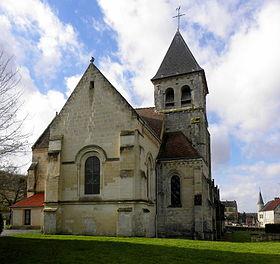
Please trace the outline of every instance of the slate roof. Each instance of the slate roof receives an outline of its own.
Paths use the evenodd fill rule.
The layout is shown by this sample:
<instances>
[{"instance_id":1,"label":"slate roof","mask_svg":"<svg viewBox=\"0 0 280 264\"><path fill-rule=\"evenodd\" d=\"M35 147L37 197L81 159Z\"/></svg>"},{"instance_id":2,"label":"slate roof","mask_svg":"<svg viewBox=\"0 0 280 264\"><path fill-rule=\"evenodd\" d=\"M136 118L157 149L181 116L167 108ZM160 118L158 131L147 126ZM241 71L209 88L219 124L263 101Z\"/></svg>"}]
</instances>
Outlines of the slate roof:
<instances>
[{"instance_id":1,"label":"slate roof","mask_svg":"<svg viewBox=\"0 0 280 264\"><path fill-rule=\"evenodd\" d=\"M43 207L44 205L44 193L37 193L33 195L18 202L11 206L11 208L21 208L38 207Z\"/></svg>"},{"instance_id":2,"label":"slate roof","mask_svg":"<svg viewBox=\"0 0 280 264\"><path fill-rule=\"evenodd\" d=\"M165 56L156 74L152 79L153 80L184 74L203 70L199 65L195 59L179 31L177 31Z\"/></svg>"},{"instance_id":3,"label":"slate roof","mask_svg":"<svg viewBox=\"0 0 280 264\"><path fill-rule=\"evenodd\" d=\"M155 133L158 137L159 138L160 138L163 125L163 121L164 115L160 113L156 112L154 107L149 107L147 108L137 108L135 109L138 114L148 125Z\"/></svg>"},{"instance_id":4,"label":"slate roof","mask_svg":"<svg viewBox=\"0 0 280 264\"><path fill-rule=\"evenodd\" d=\"M164 134L160 150L159 152L158 159L177 159L181 158L190 159L199 158L201 157L197 151L192 145L191 143L185 135L181 132L170 132Z\"/></svg>"},{"instance_id":5,"label":"slate roof","mask_svg":"<svg viewBox=\"0 0 280 264\"><path fill-rule=\"evenodd\" d=\"M259 192L259 197L257 205L258 204L263 205L264 204L261 192Z\"/></svg>"},{"instance_id":6,"label":"slate roof","mask_svg":"<svg viewBox=\"0 0 280 264\"><path fill-rule=\"evenodd\" d=\"M275 198L275 199L266 203L265 206L259 211L268 211L275 210L279 205L280 207L280 198Z\"/></svg>"}]
</instances>

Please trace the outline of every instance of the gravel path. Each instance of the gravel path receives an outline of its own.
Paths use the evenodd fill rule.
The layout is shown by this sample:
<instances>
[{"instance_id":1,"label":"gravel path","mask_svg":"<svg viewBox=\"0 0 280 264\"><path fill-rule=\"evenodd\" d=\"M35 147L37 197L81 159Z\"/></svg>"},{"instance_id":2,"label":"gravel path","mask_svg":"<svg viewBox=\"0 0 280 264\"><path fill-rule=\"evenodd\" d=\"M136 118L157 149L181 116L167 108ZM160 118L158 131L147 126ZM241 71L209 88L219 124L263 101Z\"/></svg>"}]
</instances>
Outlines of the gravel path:
<instances>
[{"instance_id":1,"label":"gravel path","mask_svg":"<svg viewBox=\"0 0 280 264\"><path fill-rule=\"evenodd\" d=\"M25 233L32 234L38 234L42 232L39 230L3 230L3 233L2 231L1 236L11 236L17 234L27 234Z\"/></svg>"}]
</instances>

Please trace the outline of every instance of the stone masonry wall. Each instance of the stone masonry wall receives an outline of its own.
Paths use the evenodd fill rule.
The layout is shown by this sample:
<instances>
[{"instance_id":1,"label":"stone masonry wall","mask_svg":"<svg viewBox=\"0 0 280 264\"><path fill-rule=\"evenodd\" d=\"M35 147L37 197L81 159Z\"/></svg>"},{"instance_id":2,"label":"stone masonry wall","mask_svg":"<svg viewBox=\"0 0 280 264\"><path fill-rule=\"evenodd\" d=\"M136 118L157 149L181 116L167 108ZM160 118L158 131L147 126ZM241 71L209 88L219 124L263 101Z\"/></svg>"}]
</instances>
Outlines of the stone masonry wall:
<instances>
[{"instance_id":1,"label":"stone masonry wall","mask_svg":"<svg viewBox=\"0 0 280 264\"><path fill-rule=\"evenodd\" d=\"M197 159L193 160L161 161L158 167L158 236L190 236L196 238L204 238L206 232L212 232L212 212L209 203L209 196L207 178L209 177L207 167L201 159ZM182 207L174 208L171 207L171 176L176 175L180 177L181 185L181 199ZM195 205L196 195L201 196L201 204Z\"/></svg>"},{"instance_id":2,"label":"stone masonry wall","mask_svg":"<svg viewBox=\"0 0 280 264\"><path fill-rule=\"evenodd\" d=\"M47 175L48 159L48 149L46 148L37 148L39 149L34 149L32 153L32 161L37 163L36 167L31 170L28 171L27 183L28 189L28 196L30 196L34 194L34 192L44 192L45 190L45 183Z\"/></svg>"},{"instance_id":3,"label":"stone masonry wall","mask_svg":"<svg viewBox=\"0 0 280 264\"><path fill-rule=\"evenodd\" d=\"M45 232L68 233L82 233L100 235L131 235L152 236L155 224L155 205L148 198L144 190L147 190L147 182L145 174L147 170L146 158L150 154L154 163L160 144L124 100L98 70L91 64L68 101L50 128L50 139L61 138L62 145L57 160L60 164L55 166L55 155L51 155L52 167L60 166L59 175L48 175L48 179L54 179L47 184L49 196L47 200L45 211ZM95 155L101 160L100 179L100 195L84 195L84 162L89 155ZM122 223L139 223L131 225L131 231L122 228ZM151 178L155 181L154 167ZM155 182L152 193L155 198ZM94 88L89 84L94 80ZM56 188L58 184L58 193L56 198ZM134 206L126 205L127 202L132 203Z\"/></svg>"},{"instance_id":4,"label":"stone masonry wall","mask_svg":"<svg viewBox=\"0 0 280 264\"><path fill-rule=\"evenodd\" d=\"M155 106L158 111L165 113L165 131L167 132L182 131L192 143L202 156L207 164L210 164L210 136L208 130L208 124L206 114L206 88L204 84L202 71L189 74L157 80L154 84L155 90ZM188 85L191 90L191 104L184 106L181 105L181 89L184 85ZM165 91L169 88L173 88L174 92L174 101L175 105L171 107L165 107Z\"/></svg>"}]
</instances>

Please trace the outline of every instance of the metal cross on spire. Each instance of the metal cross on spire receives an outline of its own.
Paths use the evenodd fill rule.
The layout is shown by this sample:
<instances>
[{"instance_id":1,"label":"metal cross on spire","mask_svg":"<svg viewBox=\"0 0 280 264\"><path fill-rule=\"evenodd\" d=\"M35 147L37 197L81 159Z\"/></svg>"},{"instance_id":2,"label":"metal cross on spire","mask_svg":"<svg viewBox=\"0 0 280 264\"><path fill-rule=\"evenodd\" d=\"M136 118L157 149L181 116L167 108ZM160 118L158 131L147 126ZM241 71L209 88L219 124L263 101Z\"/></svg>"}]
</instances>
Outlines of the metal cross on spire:
<instances>
[{"instance_id":1,"label":"metal cross on spire","mask_svg":"<svg viewBox=\"0 0 280 264\"><path fill-rule=\"evenodd\" d=\"M180 5L177 9L176 7L177 15L172 18L177 18L178 20L178 25L177 29L179 32L180 24L180 17L185 15L186 14L181 14L180 11L180 7L181 9Z\"/></svg>"}]
</instances>

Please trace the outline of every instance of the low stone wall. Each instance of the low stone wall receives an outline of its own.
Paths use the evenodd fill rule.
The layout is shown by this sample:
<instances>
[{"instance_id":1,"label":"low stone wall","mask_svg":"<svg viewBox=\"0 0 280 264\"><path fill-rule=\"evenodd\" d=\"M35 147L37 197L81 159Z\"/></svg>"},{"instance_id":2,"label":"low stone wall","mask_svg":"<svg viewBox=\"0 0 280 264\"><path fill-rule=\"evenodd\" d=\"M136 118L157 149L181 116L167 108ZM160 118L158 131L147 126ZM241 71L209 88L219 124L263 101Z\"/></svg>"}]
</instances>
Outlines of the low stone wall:
<instances>
[{"instance_id":1,"label":"low stone wall","mask_svg":"<svg viewBox=\"0 0 280 264\"><path fill-rule=\"evenodd\" d=\"M280 234L268 233L267 234L263 233L261 234L251 234L251 241L254 242L271 241L280 241Z\"/></svg>"},{"instance_id":2,"label":"low stone wall","mask_svg":"<svg viewBox=\"0 0 280 264\"><path fill-rule=\"evenodd\" d=\"M41 227L39 226L28 226L24 225L26 226L11 226L11 228L9 229L16 230L41 230Z\"/></svg>"},{"instance_id":3,"label":"low stone wall","mask_svg":"<svg viewBox=\"0 0 280 264\"><path fill-rule=\"evenodd\" d=\"M232 232L237 231L256 231L261 232L263 231L264 233L264 229L263 227L249 226L239 226L225 225L225 230L228 231Z\"/></svg>"}]
</instances>

